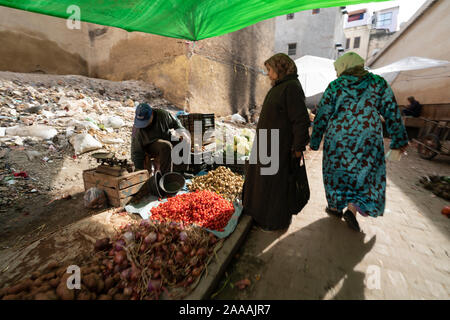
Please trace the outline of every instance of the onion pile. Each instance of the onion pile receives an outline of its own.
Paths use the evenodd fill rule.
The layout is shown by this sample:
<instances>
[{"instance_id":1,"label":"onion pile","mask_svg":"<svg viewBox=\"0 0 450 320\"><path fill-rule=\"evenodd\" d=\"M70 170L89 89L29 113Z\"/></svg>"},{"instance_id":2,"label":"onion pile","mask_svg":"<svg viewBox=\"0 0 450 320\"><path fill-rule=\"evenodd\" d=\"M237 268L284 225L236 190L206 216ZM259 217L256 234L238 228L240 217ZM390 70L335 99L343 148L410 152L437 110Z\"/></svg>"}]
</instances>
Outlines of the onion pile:
<instances>
[{"instance_id":1,"label":"onion pile","mask_svg":"<svg viewBox=\"0 0 450 320\"><path fill-rule=\"evenodd\" d=\"M209 260L212 256L218 240L214 235L198 227L191 226L187 227L176 223L160 223L147 220L142 220L140 224L128 224L112 239L106 238L98 240L94 246L95 252L84 266L80 265L81 275L81 289L71 290L67 288L67 279L72 275L67 273L67 267L61 267L56 263L51 263L42 273L34 272L29 279L24 280L14 285L0 290L0 299L7 300L75 300L128 300L179 299L187 295L204 271Z\"/></svg>"},{"instance_id":2,"label":"onion pile","mask_svg":"<svg viewBox=\"0 0 450 320\"><path fill-rule=\"evenodd\" d=\"M209 190L214 192L222 196L229 201L233 201L241 195L243 186L244 180L242 176L234 173L228 168L221 166L216 169L212 171L210 171L205 175L193 178L192 183L187 186L190 191L196 191Z\"/></svg>"},{"instance_id":3,"label":"onion pile","mask_svg":"<svg viewBox=\"0 0 450 320\"><path fill-rule=\"evenodd\" d=\"M217 242L217 238L199 227L189 226L173 222L162 223L155 221L143 220L140 224L128 225L123 229L121 234L112 241L111 248L105 256L102 264L106 267L103 274L108 280L120 274L119 288L123 289L122 293L125 297L133 299L159 299L162 293L166 293L166 298L180 298L171 292L175 288L188 288L204 271L208 259L213 253L214 247ZM181 294L187 294L187 290L183 289Z\"/></svg>"}]
</instances>

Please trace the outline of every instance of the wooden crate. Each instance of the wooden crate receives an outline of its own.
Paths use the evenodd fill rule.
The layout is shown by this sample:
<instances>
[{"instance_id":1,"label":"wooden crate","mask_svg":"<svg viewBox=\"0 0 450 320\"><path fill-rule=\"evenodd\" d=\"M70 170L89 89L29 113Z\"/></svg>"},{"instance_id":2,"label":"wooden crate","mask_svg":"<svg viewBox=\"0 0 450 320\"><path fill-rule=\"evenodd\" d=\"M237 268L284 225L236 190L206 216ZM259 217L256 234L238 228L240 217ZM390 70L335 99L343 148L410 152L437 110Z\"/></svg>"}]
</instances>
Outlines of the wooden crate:
<instances>
[{"instance_id":1,"label":"wooden crate","mask_svg":"<svg viewBox=\"0 0 450 320\"><path fill-rule=\"evenodd\" d=\"M83 171L83 176L85 191L92 187L96 187L105 191L111 206L118 207L122 207L129 203L134 195L142 188L149 178L149 174L147 170L143 170L125 174L117 177L97 172L95 168Z\"/></svg>"}]
</instances>

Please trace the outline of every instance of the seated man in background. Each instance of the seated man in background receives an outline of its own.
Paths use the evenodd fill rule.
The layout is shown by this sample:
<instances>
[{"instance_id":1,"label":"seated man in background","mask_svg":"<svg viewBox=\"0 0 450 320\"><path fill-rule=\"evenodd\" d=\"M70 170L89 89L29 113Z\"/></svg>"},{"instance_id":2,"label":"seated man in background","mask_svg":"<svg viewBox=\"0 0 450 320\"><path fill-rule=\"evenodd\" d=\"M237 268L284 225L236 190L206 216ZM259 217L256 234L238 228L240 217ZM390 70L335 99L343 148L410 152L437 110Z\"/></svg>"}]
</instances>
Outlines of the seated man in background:
<instances>
[{"instance_id":1,"label":"seated man in background","mask_svg":"<svg viewBox=\"0 0 450 320\"><path fill-rule=\"evenodd\" d=\"M155 158L157 161L156 169L161 171L162 174L172 171L172 160L171 156L172 148L171 138L173 130L184 129L180 122L166 110L154 108L145 103L141 103L136 107L135 119L132 133L131 144L131 157L136 169L141 170L146 169L151 173L152 169L151 167L150 158ZM184 137L188 139L189 137Z\"/></svg>"},{"instance_id":2,"label":"seated man in background","mask_svg":"<svg viewBox=\"0 0 450 320\"><path fill-rule=\"evenodd\" d=\"M421 104L417 101L416 101L414 97L410 96L412 97L408 97L409 104L407 108L402 111L403 115L407 116L420 117L422 108Z\"/></svg>"}]
</instances>

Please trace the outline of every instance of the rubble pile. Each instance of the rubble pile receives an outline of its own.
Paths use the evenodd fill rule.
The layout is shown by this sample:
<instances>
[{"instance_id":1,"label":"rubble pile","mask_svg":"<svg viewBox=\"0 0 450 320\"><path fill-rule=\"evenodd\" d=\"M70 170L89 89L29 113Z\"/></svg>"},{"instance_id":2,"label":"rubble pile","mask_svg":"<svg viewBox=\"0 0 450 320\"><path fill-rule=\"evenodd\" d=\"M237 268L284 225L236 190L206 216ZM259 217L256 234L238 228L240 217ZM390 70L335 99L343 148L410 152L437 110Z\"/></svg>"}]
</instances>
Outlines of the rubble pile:
<instances>
[{"instance_id":1,"label":"rubble pile","mask_svg":"<svg viewBox=\"0 0 450 320\"><path fill-rule=\"evenodd\" d=\"M140 81L125 81L117 82L74 75L67 76L0 72L0 213L19 201L29 201L38 195L45 194L53 198L76 187L83 189L82 171L97 166L96 160L89 156L95 152L113 152L118 158L131 160L130 151L131 134L136 105L144 101L155 107L165 109L175 114L180 110L164 99L160 90L151 84ZM236 137L253 137L255 125L236 121L237 115L225 117L216 117L216 129L220 132L217 149L223 152L230 141L229 154L243 150L240 155L248 157L250 149L249 141L244 138L236 142Z\"/></svg>"},{"instance_id":2,"label":"rubble pile","mask_svg":"<svg viewBox=\"0 0 450 320\"><path fill-rule=\"evenodd\" d=\"M130 159L130 143L135 107L139 102L147 102L156 107L176 111L175 107L162 98L162 92L151 84L139 81L127 81L117 82L88 78L81 76L57 76L0 72L0 205L3 210L18 199L29 199L38 194L66 189L72 181L82 186L81 170L94 166L96 162L90 156L91 152L105 151L114 152L118 157Z\"/></svg>"}]
</instances>

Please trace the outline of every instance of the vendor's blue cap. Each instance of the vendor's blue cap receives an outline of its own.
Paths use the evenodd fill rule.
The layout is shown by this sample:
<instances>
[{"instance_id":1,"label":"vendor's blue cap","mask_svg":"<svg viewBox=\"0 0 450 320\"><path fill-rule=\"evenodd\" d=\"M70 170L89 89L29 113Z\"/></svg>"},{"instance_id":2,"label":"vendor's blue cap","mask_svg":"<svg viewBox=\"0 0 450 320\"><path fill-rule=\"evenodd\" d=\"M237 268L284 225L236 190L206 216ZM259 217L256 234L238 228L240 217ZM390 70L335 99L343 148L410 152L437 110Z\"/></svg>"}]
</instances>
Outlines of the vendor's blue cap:
<instances>
[{"instance_id":1,"label":"vendor's blue cap","mask_svg":"<svg viewBox=\"0 0 450 320\"><path fill-rule=\"evenodd\" d=\"M136 109L135 116L134 124L136 128L143 128L147 127L150 123L150 119L152 114L152 110L151 106L145 103L142 103L138 105Z\"/></svg>"}]
</instances>

